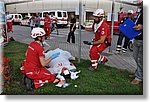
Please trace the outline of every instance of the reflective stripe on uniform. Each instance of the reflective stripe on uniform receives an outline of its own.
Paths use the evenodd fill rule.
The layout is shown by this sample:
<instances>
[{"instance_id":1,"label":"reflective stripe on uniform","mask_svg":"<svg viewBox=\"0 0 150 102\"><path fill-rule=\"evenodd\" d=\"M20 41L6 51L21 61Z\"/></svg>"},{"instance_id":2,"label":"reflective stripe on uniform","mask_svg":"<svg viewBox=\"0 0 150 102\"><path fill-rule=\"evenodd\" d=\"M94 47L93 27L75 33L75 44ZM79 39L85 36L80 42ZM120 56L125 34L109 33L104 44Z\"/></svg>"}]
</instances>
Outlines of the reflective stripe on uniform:
<instances>
[{"instance_id":1,"label":"reflective stripe on uniform","mask_svg":"<svg viewBox=\"0 0 150 102\"><path fill-rule=\"evenodd\" d=\"M121 48L121 45L117 45L118 48Z\"/></svg>"},{"instance_id":2,"label":"reflective stripe on uniform","mask_svg":"<svg viewBox=\"0 0 150 102\"><path fill-rule=\"evenodd\" d=\"M52 74L46 73L43 74L47 75L51 75Z\"/></svg>"},{"instance_id":3,"label":"reflective stripe on uniform","mask_svg":"<svg viewBox=\"0 0 150 102\"><path fill-rule=\"evenodd\" d=\"M12 20L7 20L7 22L12 22Z\"/></svg>"},{"instance_id":4,"label":"reflective stripe on uniform","mask_svg":"<svg viewBox=\"0 0 150 102\"><path fill-rule=\"evenodd\" d=\"M33 72L27 72L29 73L25 73L28 74L33 74Z\"/></svg>"},{"instance_id":5,"label":"reflective stripe on uniform","mask_svg":"<svg viewBox=\"0 0 150 102\"><path fill-rule=\"evenodd\" d=\"M120 51L121 49L122 48L117 48L116 51Z\"/></svg>"},{"instance_id":6,"label":"reflective stripe on uniform","mask_svg":"<svg viewBox=\"0 0 150 102\"><path fill-rule=\"evenodd\" d=\"M101 55L99 59L98 61L102 60L101 59Z\"/></svg>"},{"instance_id":7,"label":"reflective stripe on uniform","mask_svg":"<svg viewBox=\"0 0 150 102\"><path fill-rule=\"evenodd\" d=\"M91 60L91 62L96 62L98 60Z\"/></svg>"},{"instance_id":8,"label":"reflective stripe on uniform","mask_svg":"<svg viewBox=\"0 0 150 102\"><path fill-rule=\"evenodd\" d=\"M127 49L126 48L122 48L122 50L127 51Z\"/></svg>"},{"instance_id":9,"label":"reflective stripe on uniform","mask_svg":"<svg viewBox=\"0 0 150 102\"><path fill-rule=\"evenodd\" d=\"M104 59L104 55L101 59L102 62Z\"/></svg>"},{"instance_id":10,"label":"reflective stripe on uniform","mask_svg":"<svg viewBox=\"0 0 150 102\"><path fill-rule=\"evenodd\" d=\"M98 47L102 46L101 45L101 44L97 46Z\"/></svg>"},{"instance_id":11,"label":"reflective stripe on uniform","mask_svg":"<svg viewBox=\"0 0 150 102\"><path fill-rule=\"evenodd\" d=\"M45 83L48 83L48 80L45 80Z\"/></svg>"},{"instance_id":12,"label":"reflective stripe on uniform","mask_svg":"<svg viewBox=\"0 0 150 102\"><path fill-rule=\"evenodd\" d=\"M43 81L41 80L39 80L39 83L43 83Z\"/></svg>"},{"instance_id":13,"label":"reflective stripe on uniform","mask_svg":"<svg viewBox=\"0 0 150 102\"><path fill-rule=\"evenodd\" d=\"M97 63L93 64L91 65L93 66L97 66L99 64Z\"/></svg>"}]
</instances>

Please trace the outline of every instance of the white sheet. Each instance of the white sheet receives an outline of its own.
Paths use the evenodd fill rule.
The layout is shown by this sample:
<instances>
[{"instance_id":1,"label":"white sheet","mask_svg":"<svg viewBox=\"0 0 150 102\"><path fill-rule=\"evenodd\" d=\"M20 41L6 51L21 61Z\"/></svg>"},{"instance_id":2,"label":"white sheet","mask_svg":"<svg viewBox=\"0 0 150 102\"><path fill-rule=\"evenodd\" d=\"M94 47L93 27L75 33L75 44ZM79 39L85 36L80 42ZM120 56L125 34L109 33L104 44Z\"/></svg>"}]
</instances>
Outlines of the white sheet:
<instances>
[{"instance_id":1,"label":"white sheet","mask_svg":"<svg viewBox=\"0 0 150 102\"><path fill-rule=\"evenodd\" d=\"M45 54L45 59L48 59L52 54L60 52L60 56L52 60L52 61L46 66L51 67L47 69L53 74L61 73L62 68L65 67L69 69L67 70L71 70L76 69L76 67L71 65L69 64L71 64L69 60L72 59L76 59L71 55L72 54L67 51L65 51L61 49L57 48L57 49L49 51L46 53Z\"/></svg>"}]
</instances>

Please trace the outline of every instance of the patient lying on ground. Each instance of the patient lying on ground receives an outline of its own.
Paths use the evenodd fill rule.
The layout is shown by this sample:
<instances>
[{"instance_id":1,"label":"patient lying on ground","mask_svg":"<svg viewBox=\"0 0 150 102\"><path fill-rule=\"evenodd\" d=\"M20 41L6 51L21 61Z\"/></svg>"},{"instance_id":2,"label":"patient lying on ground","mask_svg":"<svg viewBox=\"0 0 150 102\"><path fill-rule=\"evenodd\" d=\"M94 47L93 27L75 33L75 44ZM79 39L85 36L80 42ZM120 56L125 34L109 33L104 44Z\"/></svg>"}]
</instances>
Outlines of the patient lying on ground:
<instances>
[{"instance_id":1,"label":"patient lying on ground","mask_svg":"<svg viewBox=\"0 0 150 102\"><path fill-rule=\"evenodd\" d=\"M64 76L69 75L71 79L76 79L80 76L76 75L81 72L80 71L76 71L76 68L74 64L69 61L70 60L75 60L75 56L74 58L68 51L65 51L61 49L57 48L57 49L49 51L46 53L45 54L45 59L48 59L52 54L60 52L60 56L54 59L47 65L48 69L52 74L56 75L57 78L65 80Z\"/></svg>"}]
</instances>

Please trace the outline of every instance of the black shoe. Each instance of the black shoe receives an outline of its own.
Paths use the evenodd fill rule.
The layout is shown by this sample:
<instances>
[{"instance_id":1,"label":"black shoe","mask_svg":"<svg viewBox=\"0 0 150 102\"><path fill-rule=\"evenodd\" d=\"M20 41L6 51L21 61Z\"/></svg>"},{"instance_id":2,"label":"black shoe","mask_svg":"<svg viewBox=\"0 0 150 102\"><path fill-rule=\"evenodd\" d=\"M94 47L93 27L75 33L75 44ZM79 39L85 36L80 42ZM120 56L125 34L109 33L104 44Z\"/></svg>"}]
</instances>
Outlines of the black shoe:
<instances>
[{"instance_id":1,"label":"black shoe","mask_svg":"<svg viewBox=\"0 0 150 102\"><path fill-rule=\"evenodd\" d=\"M24 77L24 83L28 91L29 90L33 90L34 86L34 81L26 76L25 74Z\"/></svg>"}]
</instances>

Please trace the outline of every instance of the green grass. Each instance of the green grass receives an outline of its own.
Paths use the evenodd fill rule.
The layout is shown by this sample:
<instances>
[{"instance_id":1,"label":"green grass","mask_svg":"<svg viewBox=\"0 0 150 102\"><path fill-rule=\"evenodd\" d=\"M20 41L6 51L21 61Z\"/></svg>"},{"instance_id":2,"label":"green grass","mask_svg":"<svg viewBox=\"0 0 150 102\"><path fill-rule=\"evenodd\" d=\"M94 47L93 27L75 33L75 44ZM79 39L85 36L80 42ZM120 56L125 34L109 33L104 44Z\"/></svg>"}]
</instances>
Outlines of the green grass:
<instances>
[{"instance_id":1,"label":"green grass","mask_svg":"<svg viewBox=\"0 0 150 102\"><path fill-rule=\"evenodd\" d=\"M122 70L115 68L103 65L98 67L98 69L94 71L90 71L86 69L90 66L90 61L88 60L81 60L81 63L76 62L78 61L73 61L73 62L76 66L78 70L81 70L81 73L79 74L79 78L75 80L67 79L67 82L72 84L69 87L65 88L59 88L55 87L53 83L46 84L40 88L39 89L35 89L31 91L27 91L24 85L23 84L21 71L20 73L19 68L21 63L25 58L25 54L27 47L27 45L22 43L17 43L19 42L12 41L4 48L4 52L8 58L9 57L11 59L9 64L12 68L13 71L12 76L10 83L7 88L5 86L3 93L1 94L10 94L14 95L21 94L26 94L53 95L142 95L143 93L143 86L141 85L133 85L129 82L133 79L128 77L129 74L132 74L127 71L128 70ZM74 85L78 85L78 87L74 87Z\"/></svg>"}]
</instances>

